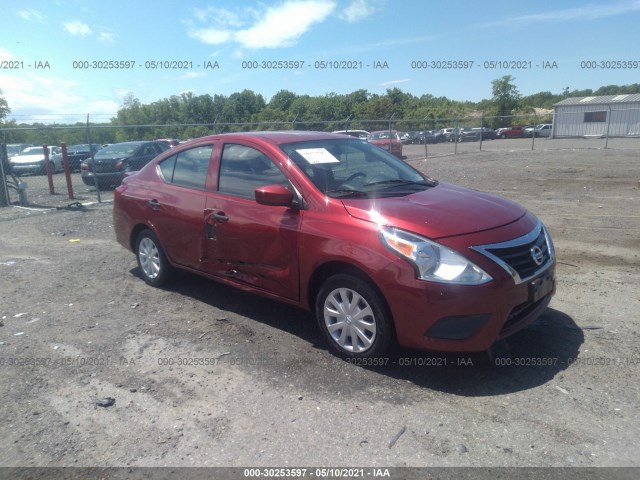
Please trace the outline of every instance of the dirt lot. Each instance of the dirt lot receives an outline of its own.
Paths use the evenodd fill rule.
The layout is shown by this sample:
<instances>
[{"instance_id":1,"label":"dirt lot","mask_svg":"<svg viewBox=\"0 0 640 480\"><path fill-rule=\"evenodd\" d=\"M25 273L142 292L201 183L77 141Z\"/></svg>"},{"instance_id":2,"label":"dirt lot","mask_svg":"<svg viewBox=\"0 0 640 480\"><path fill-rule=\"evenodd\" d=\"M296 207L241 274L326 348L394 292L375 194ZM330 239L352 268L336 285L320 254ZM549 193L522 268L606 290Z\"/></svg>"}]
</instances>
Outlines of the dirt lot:
<instances>
[{"instance_id":1,"label":"dirt lot","mask_svg":"<svg viewBox=\"0 0 640 480\"><path fill-rule=\"evenodd\" d=\"M383 368L362 368L330 355L310 314L185 274L167 289L152 289L138 277L134 256L115 243L109 203L72 210L40 212L0 208L0 462L2 466L633 466L640 466L640 350L638 316L640 304L640 162L638 151L578 150L465 153L420 160L421 146L406 147L408 161L440 179L503 195L523 204L542 218L552 233L558 253L558 292L547 312L533 326L509 339L512 367L492 368L487 355L431 355L399 350ZM100 408L95 402L110 396L114 405Z\"/></svg>"}]
</instances>

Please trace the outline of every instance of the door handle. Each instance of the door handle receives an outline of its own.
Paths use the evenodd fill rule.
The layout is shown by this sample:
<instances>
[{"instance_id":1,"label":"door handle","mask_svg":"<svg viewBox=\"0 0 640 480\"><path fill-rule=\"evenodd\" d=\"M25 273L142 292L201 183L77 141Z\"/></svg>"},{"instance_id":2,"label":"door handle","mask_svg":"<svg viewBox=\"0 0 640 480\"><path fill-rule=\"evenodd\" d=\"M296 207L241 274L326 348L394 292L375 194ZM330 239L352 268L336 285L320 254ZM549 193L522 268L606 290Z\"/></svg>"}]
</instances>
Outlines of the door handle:
<instances>
[{"instance_id":1,"label":"door handle","mask_svg":"<svg viewBox=\"0 0 640 480\"><path fill-rule=\"evenodd\" d=\"M212 217L219 222L227 222L229 219L228 215L227 217L223 212L219 212L214 214L213 213Z\"/></svg>"},{"instance_id":2,"label":"door handle","mask_svg":"<svg viewBox=\"0 0 640 480\"><path fill-rule=\"evenodd\" d=\"M147 206L148 206L153 210L157 210L160 208L160 204L157 200L153 199L146 202Z\"/></svg>"}]
</instances>

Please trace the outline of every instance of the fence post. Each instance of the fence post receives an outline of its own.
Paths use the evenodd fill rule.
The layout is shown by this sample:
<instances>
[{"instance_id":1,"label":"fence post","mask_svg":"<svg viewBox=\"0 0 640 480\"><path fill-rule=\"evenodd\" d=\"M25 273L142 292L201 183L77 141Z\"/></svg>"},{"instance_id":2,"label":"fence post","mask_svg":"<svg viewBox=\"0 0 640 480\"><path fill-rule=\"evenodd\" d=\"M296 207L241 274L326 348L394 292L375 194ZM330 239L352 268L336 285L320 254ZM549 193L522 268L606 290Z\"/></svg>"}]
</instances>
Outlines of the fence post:
<instances>
[{"instance_id":1,"label":"fence post","mask_svg":"<svg viewBox=\"0 0 640 480\"><path fill-rule=\"evenodd\" d=\"M53 196L55 193L53 181L51 163L49 157L49 152L47 144L43 145L43 149L45 164L45 169L48 180L49 192Z\"/></svg>"},{"instance_id":2,"label":"fence post","mask_svg":"<svg viewBox=\"0 0 640 480\"><path fill-rule=\"evenodd\" d=\"M534 150L535 138L536 134L537 118L537 114L535 109L533 109L534 118L532 134L532 141L531 148L532 152Z\"/></svg>"},{"instance_id":3,"label":"fence post","mask_svg":"<svg viewBox=\"0 0 640 480\"><path fill-rule=\"evenodd\" d=\"M604 149L608 149L608 144L610 129L611 117L612 113L611 104L610 106L609 104L608 109L607 128L606 133Z\"/></svg>"},{"instance_id":4,"label":"fence post","mask_svg":"<svg viewBox=\"0 0 640 480\"><path fill-rule=\"evenodd\" d=\"M484 111L482 111L481 114L480 132L480 136L479 151L482 151L482 147L484 132Z\"/></svg>"},{"instance_id":5,"label":"fence post","mask_svg":"<svg viewBox=\"0 0 640 480\"><path fill-rule=\"evenodd\" d=\"M5 165L9 166L8 158L7 154L6 143L3 142L0 146L0 207L5 207L9 206L10 202L8 192L7 181L6 183Z\"/></svg>"},{"instance_id":6,"label":"fence post","mask_svg":"<svg viewBox=\"0 0 640 480\"><path fill-rule=\"evenodd\" d=\"M426 115L423 119L423 131L422 133L424 138L425 154L425 161L428 157L427 138L427 133L426 135L427 129L427 121L426 123L427 118ZM420 135L419 134L418 139L420 139Z\"/></svg>"},{"instance_id":7,"label":"fence post","mask_svg":"<svg viewBox=\"0 0 640 480\"><path fill-rule=\"evenodd\" d=\"M392 132L391 134L392 128L392 122L395 115L395 111L389 118L388 123L389 121L389 153L393 152L392 151Z\"/></svg>"},{"instance_id":8,"label":"fence post","mask_svg":"<svg viewBox=\"0 0 640 480\"><path fill-rule=\"evenodd\" d=\"M93 169L94 185L95 185L98 202L101 203L101 197L99 185L97 178L94 155L92 148L91 149L92 144L89 123L89 114L87 114L86 130L88 143L89 143L91 155L91 168Z\"/></svg>"},{"instance_id":9,"label":"fence post","mask_svg":"<svg viewBox=\"0 0 640 480\"><path fill-rule=\"evenodd\" d=\"M456 119L456 126L454 129L453 135L454 143L454 155L457 155L457 148L460 124L460 119Z\"/></svg>"},{"instance_id":10,"label":"fence post","mask_svg":"<svg viewBox=\"0 0 640 480\"><path fill-rule=\"evenodd\" d=\"M217 126L218 120L220 116L220 114L217 114L214 120L212 127L213 130L213 134L217 134Z\"/></svg>"},{"instance_id":11,"label":"fence post","mask_svg":"<svg viewBox=\"0 0 640 480\"><path fill-rule=\"evenodd\" d=\"M345 131L345 133L348 133L350 123L354 116L353 114L350 114L348 118L345 121L344 127Z\"/></svg>"}]
</instances>

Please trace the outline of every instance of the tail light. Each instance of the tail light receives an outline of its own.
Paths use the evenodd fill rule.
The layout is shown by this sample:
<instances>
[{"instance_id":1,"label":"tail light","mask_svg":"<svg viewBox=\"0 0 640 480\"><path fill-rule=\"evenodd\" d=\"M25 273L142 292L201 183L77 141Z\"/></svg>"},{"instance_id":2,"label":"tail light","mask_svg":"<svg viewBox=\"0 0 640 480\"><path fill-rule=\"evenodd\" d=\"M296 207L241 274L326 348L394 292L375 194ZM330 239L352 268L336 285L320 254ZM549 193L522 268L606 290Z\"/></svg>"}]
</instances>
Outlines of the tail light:
<instances>
[{"instance_id":1,"label":"tail light","mask_svg":"<svg viewBox=\"0 0 640 480\"><path fill-rule=\"evenodd\" d=\"M81 170L84 171L91 171L91 167L88 163L84 162L82 162L81 165Z\"/></svg>"},{"instance_id":2,"label":"tail light","mask_svg":"<svg viewBox=\"0 0 640 480\"><path fill-rule=\"evenodd\" d=\"M116 161L115 168L118 172L119 171L122 169L123 165L123 161L118 161L117 163Z\"/></svg>"}]
</instances>

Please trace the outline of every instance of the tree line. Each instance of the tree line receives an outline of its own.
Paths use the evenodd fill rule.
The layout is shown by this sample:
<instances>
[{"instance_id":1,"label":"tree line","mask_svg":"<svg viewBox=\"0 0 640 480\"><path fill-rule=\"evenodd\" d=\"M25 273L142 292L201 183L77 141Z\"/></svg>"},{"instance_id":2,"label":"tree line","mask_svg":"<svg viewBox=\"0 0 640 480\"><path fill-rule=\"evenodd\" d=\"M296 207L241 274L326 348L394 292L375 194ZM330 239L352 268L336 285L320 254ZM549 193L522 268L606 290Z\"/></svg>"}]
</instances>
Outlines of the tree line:
<instances>
[{"instance_id":1,"label":"tree line","mask_svg":"<svg viewBox=\"0 0 640 480\"><path fill-rule=\"evenodd\" d=\"M552 109L554 104L568 97L640 93L640 84L603 86L596 90L571 90L567 88L556 94L546 91L527 96L520 95L511 74L492 81L492 97L479 102L457 101L428 94L417 96L397 88L387 89L384 94L375 94L362 89L346 94L329 93L321 96L300 95L288 90L280 90L267 101L262 95L248 89L228 95L208 94L198 95L188 92L144 104L131 93L125 96L122 106L108 123L90 124L96 128L87 129L85 123L47 125L39 123L18 124L14 121L2 121L11 111L5 99L0 96L0 129L17 128L30 128L34 130L3 131L7 143L18 142L40 144L111 143L137 139L174 138L185 139L229 131L297 129L301 130L384 129L393 122L394 128L404 129L441 128L446 120L482 115L487 118L485 125L494 127L511 125L512 120L506 116L530 113L533 108ZM378 124L372 124L370 120L379 120Z\"/></svg>"}]
</instances>

